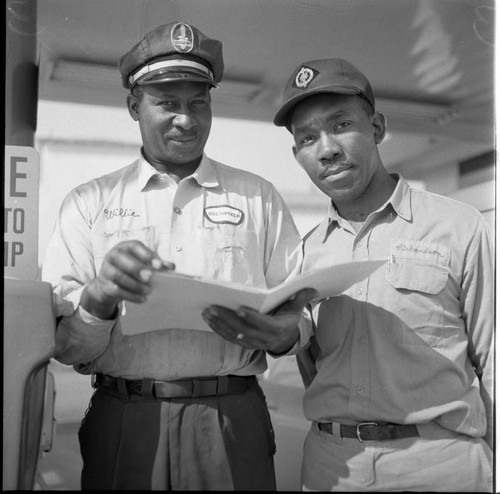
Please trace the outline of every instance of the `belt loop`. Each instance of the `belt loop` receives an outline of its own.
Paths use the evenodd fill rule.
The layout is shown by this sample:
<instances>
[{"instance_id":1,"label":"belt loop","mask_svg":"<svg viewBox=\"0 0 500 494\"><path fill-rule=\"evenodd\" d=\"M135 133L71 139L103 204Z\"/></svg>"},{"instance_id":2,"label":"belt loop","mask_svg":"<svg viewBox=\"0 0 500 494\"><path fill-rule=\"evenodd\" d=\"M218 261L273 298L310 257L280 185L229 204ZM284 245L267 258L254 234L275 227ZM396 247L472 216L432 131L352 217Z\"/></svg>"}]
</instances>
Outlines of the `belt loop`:
<instances>
[{"instance_id":1,"label":"belt loop","mask_svg":"<svg viewBox=\"0 0 500 494\"><path fill-rule=\"evenodd\" d=\"M333 422L331 423L332 429L332 435L339 438L342 437L341 430L341 424L337 422Z\"/></svg>"},{"instance_id":2,"label":"belt loop","mask_svg":"<svg viewBox=\"0 0 500 494\"><path fill-rule=\"evenodd\" d=\"M116 378L118 391L123 398L128 399L129 395L126 381L122 378Z\"/></svg>"},{"instance_id":3,"label":"belt loop","mask_svg":"<svg viewBox=\"0 0 500 494\"><path fill-rule=\"evenodd\" d=\"M227 375L223 375L225 376L218 376L217 379L217 385L216 394L219 395L223 395L227 394L228 390L228 383L229 379Z\"/></svg>"},{"instance_id":4,"label":"belt loop","mask_svg":"<svg viewBox=\"0 0 500 494\"><path fill-rule=\"evenodd\" d=\"M193 388L191 396L193 398L199 397L200 395L200 380L196 379L191 380L193 384Z\"/></svg>"},{"instance_id":5,"label":"belt loop","mask_svg":"<svg viewBox=\"0 0 500 494\"><path fill-rule=\"evenodd\" d=\"M146 378L148 379L143 379L141 383L141 388L140 390L142 397L153 399L155 399L154 390L154 383L153 379L152 379Z\"/></svg>"}]
</instances>

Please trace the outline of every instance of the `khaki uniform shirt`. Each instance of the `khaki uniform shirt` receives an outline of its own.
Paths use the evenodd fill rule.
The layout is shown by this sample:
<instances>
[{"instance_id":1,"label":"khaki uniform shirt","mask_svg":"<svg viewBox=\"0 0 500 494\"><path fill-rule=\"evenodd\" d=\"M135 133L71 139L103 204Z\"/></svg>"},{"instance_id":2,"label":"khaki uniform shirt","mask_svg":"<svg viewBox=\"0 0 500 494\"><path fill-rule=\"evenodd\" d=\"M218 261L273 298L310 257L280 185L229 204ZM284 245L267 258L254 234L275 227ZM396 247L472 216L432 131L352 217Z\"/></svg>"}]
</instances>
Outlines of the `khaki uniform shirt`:
<instances>
[{"instance_id":1,"label":"khaki uniform shirt","mask_svg":"<svg viewBox=\"0 0 500 494\"><path fill-rule=\"evenodd\" d=\"M396 189L386 204L368 217L358 234L332 207L327 218L308 234L304 241L304 271L333 263L384 258L388 263L364 281L356 284L340 296L325 300L314 308L315 335L310 348L300 359L306 382L313 380L306 391L304 401L305 415L309 420L352 424L362 421L384 421L402 424L416 424L434 421L446 428L473 436L483 436L492 418L492 342L494 317L492 243L485 219L479 212L465 204L424 191L413 190L400 177ZM316 370L311 364L311 356L316 359Z\"/></svg>"},{"instance_id":2,"label":"khaki uniform shirt","mask_svg":"<svg viewBox=\"0 0 500 494\"><path fill-rule=\"evenodd\" d=\"M138 239L156 250L163 259L174 262L178 272L272 288L299 270L302 257L301 240L288 209L272 184L253 174L218 163L204 156L195 173L177 183L166 174L161 174L142 158L123 169L77 187L65 198L48 248L43 270L43 279L53 284L57 316L62 317L56 332L56 360L72 365L82 373L100 372L129 379L152 378L164 380L230 374L253 375L267 370L265 352L249 350L224 340L211 331L198 331L172 328L130 336L123 335L119 320L106 321L95 318L80 307L79 303L83 287L97 276L105 255L114 244L127 239Z\"/></svg>"}]
</instances>

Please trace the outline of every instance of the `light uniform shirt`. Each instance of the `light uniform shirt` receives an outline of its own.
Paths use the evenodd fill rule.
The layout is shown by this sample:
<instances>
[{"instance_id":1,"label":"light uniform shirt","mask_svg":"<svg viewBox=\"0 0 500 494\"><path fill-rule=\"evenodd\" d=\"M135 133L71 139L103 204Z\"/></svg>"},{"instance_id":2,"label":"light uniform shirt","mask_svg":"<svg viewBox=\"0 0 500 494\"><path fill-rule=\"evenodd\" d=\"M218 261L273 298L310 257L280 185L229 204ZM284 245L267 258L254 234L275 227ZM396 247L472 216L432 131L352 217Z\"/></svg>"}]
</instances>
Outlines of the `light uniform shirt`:
<instances>
[{"instance_id":1,"label":"light uniform shirt","mask_svg":"<svg viewBox=\"0 0 500 494\"><path fill-rule=\"evenodd\" d=\"M161 174L142 157L123 169L77 187L65 198L48 248L43 270L43 279L53 284L57 316L63 316L56 333L56 360L73 365L82 373L100 372L129 379L152 378L164 380L229 374L252 375L266 371L265 352L248 350L224 340L213 332L171 328L130 336L123 336L119 320L104 321L94 317L78 305L83 287L97 276L106 253L118 242L129 239L138 239L157 251L161 258L175 263L178 272L265 287L275 286L298 271L302 257L301 240L288 209L272 184L253 174L218 163L204 156L195 173L177 183L166 174Z\"/></svg>"},{"instance_id":2,"label":"light uniform shirt","mask_svg":"<svg viewBox=\"0 0 500 494\"><path fill-rule=\"evenodd\" d=\"M316 362L317 374L305 393L304 402L305 415L309 420L350 424L362 421L384 421L402 424L416 424L434 421L446 428L473 436L483 436L491 416L492 384L493 285L492 244L485 220L480 213L465 204L426 192L411 189L401 177L396 189L387 203L368 217L358 234L331 206L328 217L305 238L304 271L331 264L372 259L387 259L387 263L364 281L354 285L340 296L328 299L314 308L315 337L309 350L312 354L319 351ZM312 364L307 358L302 360L303 370Z\"/></svg>"}]
</instances>

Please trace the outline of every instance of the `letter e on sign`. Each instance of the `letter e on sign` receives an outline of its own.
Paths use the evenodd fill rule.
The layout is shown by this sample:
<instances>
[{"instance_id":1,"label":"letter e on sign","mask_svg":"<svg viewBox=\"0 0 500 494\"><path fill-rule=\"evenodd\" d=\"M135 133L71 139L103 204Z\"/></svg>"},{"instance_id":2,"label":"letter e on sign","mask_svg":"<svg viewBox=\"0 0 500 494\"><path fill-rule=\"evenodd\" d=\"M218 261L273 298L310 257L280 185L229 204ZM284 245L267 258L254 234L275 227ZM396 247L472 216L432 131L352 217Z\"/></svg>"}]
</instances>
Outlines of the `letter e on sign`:
<instances>
[{"instance_id":1,"label":"letter e on sign","mask_svg":"<svg viewBox=\"0 0 500 494\"><path fill-rule=\"evenodd\" d=\"M39 197L39 154L33 147L17 146L5 146L4 215L4 276L27 280L36 280L38 269L38 219Z\"/></svg>"}]
</instances>

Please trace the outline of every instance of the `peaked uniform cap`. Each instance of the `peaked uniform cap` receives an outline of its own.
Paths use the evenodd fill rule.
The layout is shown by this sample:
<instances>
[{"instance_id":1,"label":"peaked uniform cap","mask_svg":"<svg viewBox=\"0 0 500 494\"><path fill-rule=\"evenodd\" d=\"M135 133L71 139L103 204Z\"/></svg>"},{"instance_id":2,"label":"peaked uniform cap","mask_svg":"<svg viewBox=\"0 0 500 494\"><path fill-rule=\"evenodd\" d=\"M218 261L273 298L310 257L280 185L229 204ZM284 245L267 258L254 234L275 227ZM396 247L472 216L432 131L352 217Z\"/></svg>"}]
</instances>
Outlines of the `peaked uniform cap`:
<instances>
[{"instance_id":1,"label":"peaked uniform cap","mask_svg":"<svg viewBox=\"0 0 500 494\"><path fill-rule=\"evenodd\" d=\"M304 99L315 94L326 93L353 95L358 95L370 103L373 108L375 107L374 95L370 84L365 75L349 62L340 58L322 59L309 61L301 64L296 68L287 82L283 92L282 103L274 119L274 124L278 126L286 126L289 130L289 121L293 107Z\"/></svg>"},{"instance_id":2,"label":"peaked uniform cap","mask_svg":"<svg viewBox=\"0 0 500 494\"><path fill-rule=\"evenodd\" d=\"M222 78L224 67L221 42L208 37L195 27L183 22L175 22L159 26L145 35L143 39L131 48L132 49L120 58L118 65L122 80L122 85L129 90L136 84L151 84L180 81L205 82L215 87Z\"/></svg>"}]
</instances>

